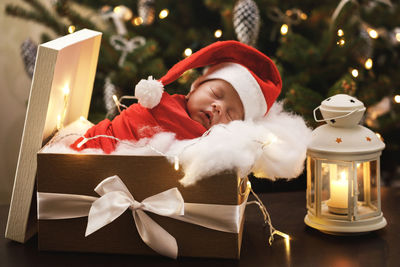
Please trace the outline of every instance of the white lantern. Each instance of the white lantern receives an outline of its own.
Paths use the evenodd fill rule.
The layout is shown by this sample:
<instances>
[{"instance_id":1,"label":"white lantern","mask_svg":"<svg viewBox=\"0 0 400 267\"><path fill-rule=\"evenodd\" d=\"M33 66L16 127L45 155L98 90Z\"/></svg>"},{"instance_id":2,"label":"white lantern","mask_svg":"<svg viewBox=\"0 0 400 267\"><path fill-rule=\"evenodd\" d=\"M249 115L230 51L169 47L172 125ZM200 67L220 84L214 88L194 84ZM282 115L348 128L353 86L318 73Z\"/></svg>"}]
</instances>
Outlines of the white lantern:
<instances>
[{"instance_id":1,"label":"white lantern","mask_svg":"<svg viewBox=\"0 0 400 267\"><path fill-rule=\"evenodd\" d=\"M304 219L306 224L321 231L333 234L348 234L368 232L385 227L387 223L381 211L380 192L380 156L385 144L370 130L358 124L366 110L362 102L351 96L343 94L338 94L323 101L314 111L314 117L316 121L325 121L328 123L318 127L313 131L311 141L307 151L307 214ZM323 119L317 120L316 115L317 108L320 109Z\"/></svg>"}]
</instances>

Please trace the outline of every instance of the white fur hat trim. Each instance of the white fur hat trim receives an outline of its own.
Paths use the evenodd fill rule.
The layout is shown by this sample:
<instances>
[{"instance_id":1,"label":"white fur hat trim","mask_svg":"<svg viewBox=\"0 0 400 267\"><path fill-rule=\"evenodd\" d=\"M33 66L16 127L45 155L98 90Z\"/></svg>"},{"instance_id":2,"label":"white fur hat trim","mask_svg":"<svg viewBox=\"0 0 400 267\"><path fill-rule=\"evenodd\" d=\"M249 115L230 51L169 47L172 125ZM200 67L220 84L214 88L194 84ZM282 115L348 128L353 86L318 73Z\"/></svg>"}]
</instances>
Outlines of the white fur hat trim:
<instances>
[{"instance_id":1,"label":"white fur hat trim","mask_svg":"<svg viewBox=\"0 0 400 267\"><path fill-rule=\"evenodd\" d=\"M202 82L213 79L222 79L231 84L237 92L243 104L245 115L245 120L262 118L267 111L267 104L264 96L258 83L251 73L243 66L239 64L231 62L225 62L212 66L207 69L205 74L199 77L192 85L191 90L194 90Z\"/></svg>"}]
</instances>

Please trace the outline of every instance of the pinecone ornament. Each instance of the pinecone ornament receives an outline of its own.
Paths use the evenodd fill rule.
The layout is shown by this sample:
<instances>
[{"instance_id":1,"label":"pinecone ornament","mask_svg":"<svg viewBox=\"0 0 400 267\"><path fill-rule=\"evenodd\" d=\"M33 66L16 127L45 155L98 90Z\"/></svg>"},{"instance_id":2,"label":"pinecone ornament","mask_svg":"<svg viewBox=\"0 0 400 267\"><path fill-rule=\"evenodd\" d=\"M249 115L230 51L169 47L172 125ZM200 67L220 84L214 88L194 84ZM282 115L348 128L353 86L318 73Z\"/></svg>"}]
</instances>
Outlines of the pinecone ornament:
<instances>
[{"instance_id":1,"label":"pinecone ornament","mask_svg":"<svg viewBox=\"0 0 400 267\"><path fill-rule=\"evenodd\" d=\"M260 24L260 17L259 10L256 3L252 0L238 0L234 6L233 15L233 23L235 32L239 41L243 43L254 47L257 41L259 32Z\"/></svg>"},{"instance_id":2,"label":"pinecone ornament","mask_svg":"<svg viewBox=\"0 0 400 267\"><path fill-rule=\"evenodd\" d=\"M32 79L35 66L36 57L37 51L37 44L36 44L30 39L26 39L21 45L21 49L20 51L22 59L23 59L25 70L30 78Z\"/></svg>"},{"instance_id":3,"label":"pinecone ornament","mask_svg":"<svg viewBox=\"0 0 400 267\"><path fill-rule=\"evenodd\" d=\"M150 25L154 22L155 14L155 0L139 0L138 3L138 14L143 20L143 25Z\"/></svg>"}]
</instances>

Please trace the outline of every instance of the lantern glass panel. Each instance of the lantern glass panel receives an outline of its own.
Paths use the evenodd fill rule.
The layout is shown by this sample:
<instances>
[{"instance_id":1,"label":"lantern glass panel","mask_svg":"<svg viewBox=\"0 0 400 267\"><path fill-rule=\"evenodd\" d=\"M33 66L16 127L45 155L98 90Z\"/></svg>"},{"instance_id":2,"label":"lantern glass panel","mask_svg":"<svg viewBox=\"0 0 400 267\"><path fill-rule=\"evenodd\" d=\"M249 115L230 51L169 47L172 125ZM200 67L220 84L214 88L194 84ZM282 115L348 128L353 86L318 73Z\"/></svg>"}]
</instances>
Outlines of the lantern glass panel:
<instances>
[{"instance_id":1,"label":"lantern glass panel","mask_svg":"<svg viewBox=\"0 0 400 267\"><path fill-rule=\"evenodd\" d=\"M357 163L357 208L355 216L357 220L374 216L379 213L378 192L379 183L378 179L378 164L377 160L372 161Z\"/></svg>"},{"instance_id":2,"label":"lantern glass panel","mask_svg":"<svg viewBox=\"0 0 400 267\"><path fill-rule=\"evenodd\" d=\"M321 163L321 216L338 219L348 220L350 215L348 211L349 195L349 189L351 182L350 171L351 167L350 163L340 161L335 162L325 162Z\"/></svg>"},{"instance_id":3,"label":"lantern glass panel","mask_svg":"<svg viewBox=\"0 0 400 267\"><path fill-rule=\"evenodd\" d=\"M307 204L308 210L312 212L315 216L316 212L316 208L315 204L316 198L315 192L316 188L315 178L316 180L316 159L312 157L308 156L307 165L307 170L308 168L307 175Z\"/></svg>"}]
</instances>

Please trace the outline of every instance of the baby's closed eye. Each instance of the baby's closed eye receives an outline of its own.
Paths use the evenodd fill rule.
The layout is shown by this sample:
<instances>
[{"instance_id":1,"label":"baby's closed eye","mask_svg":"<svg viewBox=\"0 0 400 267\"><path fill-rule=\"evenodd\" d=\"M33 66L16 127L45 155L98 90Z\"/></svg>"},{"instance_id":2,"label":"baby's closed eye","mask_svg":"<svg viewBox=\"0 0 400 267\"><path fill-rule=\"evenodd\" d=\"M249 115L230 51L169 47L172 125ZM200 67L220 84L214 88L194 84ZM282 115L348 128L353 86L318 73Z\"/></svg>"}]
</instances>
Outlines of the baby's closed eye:
<instances>
[{"instance_id":1,"label":"baby's closed eye","mask_svg":"<svg viewBox=\"0 0 400 267\"><path fill-rule=\"evenodd\" d=\"M215 97L219 99L223 97L222 96L220 92L216 89L212 87L210 87L210 89L212 93Z\"/></svg>"}]
</instances>

